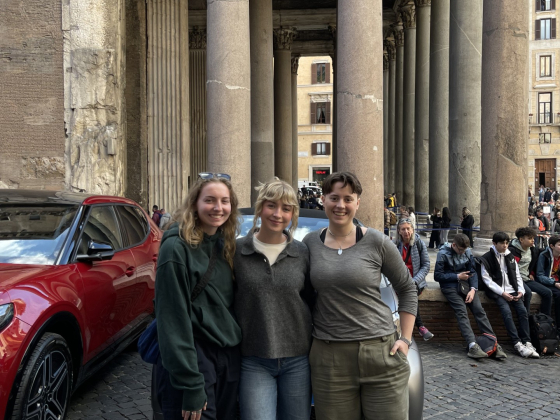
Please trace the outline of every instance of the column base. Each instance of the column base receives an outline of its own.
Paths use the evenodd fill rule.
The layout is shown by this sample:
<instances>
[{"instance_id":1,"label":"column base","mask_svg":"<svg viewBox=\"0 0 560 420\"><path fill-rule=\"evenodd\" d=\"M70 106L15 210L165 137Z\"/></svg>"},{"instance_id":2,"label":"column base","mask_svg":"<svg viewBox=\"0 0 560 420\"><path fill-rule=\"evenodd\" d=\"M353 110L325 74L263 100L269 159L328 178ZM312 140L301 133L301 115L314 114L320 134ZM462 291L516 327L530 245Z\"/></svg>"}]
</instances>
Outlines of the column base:
<instances>
[{"instance_id":1,"label":"column base","mask_svg":"<svg viewBox=\"0 0 560 420\"><path fill-rule=\"evenodd\" d=\"M491 238L481 237L475 237L474 240L472 251L473 255L478 257L488 252L493 243Z\"/></svg>"}]
</instances>

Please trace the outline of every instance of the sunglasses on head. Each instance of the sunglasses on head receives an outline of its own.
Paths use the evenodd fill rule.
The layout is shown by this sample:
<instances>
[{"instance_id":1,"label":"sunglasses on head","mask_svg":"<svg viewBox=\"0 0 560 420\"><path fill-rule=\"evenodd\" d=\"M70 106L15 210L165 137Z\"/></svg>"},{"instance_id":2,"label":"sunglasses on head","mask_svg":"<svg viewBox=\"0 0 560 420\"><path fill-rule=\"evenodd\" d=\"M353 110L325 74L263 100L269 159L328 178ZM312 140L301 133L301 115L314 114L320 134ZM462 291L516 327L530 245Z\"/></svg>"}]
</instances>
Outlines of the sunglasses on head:
<instances>
[{"instance_id":1,"label":"sunglasses on head","mask_svg":"<svg viewBox=\"0 0 560 420\"><path fill-rule=\"evenodd\" d=\"M229 174L221 173L202 172L198 174L199 179L203 179L220 178L225 179L229 181L231 181L231 177Z\"/></svg>"},{"instance_id":2,"label":"sunglasses on head","mask_svg":"<svg viewBox=\"0 0 560 420\"><path fill-rule=\"evenodd\" d=\"M409 223L407 224L412 224L412 220L407 218L401 218L398 223L400 226L400 224Z\"/></svg>"}]
</instances>

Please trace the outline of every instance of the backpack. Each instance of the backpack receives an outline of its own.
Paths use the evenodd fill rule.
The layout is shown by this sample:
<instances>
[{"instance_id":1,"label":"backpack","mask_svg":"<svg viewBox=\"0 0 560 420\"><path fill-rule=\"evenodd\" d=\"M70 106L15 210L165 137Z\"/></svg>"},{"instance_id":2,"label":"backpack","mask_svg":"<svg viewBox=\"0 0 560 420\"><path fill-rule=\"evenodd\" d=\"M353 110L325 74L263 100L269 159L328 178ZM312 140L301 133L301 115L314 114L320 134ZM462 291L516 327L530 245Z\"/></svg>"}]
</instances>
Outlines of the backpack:
<instances>
[{"instance_id":1,"label":"backpack","mask_svg":"<svg viewBox=\"0 0 560 420\"><path fill-rule=\"evenodd\" d=\"M543 220L537 219L539 223L539 225L538 230L542 232L546 230L543 222L541 221Z\"/></svg>"},{"instance_id":2,"label":"backpack","mask_svg":"<svg viewBox=\"0 0 560 420\"><path fill-rule=\"evenodd\" d=\"M536 313L538 314L529 315L529 321L531 340L532 343L539 354L553 354L560 349L560 341L554 320L548 315L541 313Z\"/></svg>"},{"instance_id":3,"label":"backpack","mask_svg":"<svg viewBox=\"0 0 560 420\"><path fill-rule=\"evenodd\" d=\"M477 343L481 348L485 352L486 352L489 357L495 353L497 349L497 338L493 335L487 333L483 333L482 335L475 337Z\"/></svg>"},{"instance_id":4,"label":"backpack","mask_svg":"<svg viewBox=\"0 0 560 420\"><path fill-rule=\"evenodd\" d=\"M392 211L390 211L390 225L396 225L397 223L397 218L396 214Z\"/></svg>"},{"instance_id":5,"label":"backpack","mask_svg":"<svg viewBox=\"0 0 560 420\"><path fill-rule=\"evenodd\" d=\"M167 213L162 214L160 218L159 225L160 229L164 229L163 228L170 220L171 222L171 214L166 212Z\"/></svg>"}]
</instances>

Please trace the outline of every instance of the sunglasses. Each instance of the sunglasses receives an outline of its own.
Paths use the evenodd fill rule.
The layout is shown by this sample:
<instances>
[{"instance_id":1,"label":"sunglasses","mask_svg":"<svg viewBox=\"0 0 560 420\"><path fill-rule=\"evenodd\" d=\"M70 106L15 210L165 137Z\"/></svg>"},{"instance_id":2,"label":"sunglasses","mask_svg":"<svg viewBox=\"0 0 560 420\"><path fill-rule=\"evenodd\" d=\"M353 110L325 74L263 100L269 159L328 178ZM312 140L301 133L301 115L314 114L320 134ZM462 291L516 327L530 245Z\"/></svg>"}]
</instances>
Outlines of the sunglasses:
<instances>
[{"instance_id":1,"label":"sunglasses","mask_svg":"<svg viewBox=\"0 0 560 420\"><path fill-rule=\"evenodd\" d=\"M220 178L225 179L229 181L231 181L231 177L229 174L221 173L202 172L198 174L199 179L203 179Z\"/></svg>"},{"instance_id":2,"label":"sunglasses","mask_svg":"<svg viewBox=\"0 0 560 420\"><path fill-rule=\"evenodd\" d=\"M401 218L398 223L398 225L404 224L405 223L412 224L412 220L407 218Z\"/></svg>"}]
</instances>

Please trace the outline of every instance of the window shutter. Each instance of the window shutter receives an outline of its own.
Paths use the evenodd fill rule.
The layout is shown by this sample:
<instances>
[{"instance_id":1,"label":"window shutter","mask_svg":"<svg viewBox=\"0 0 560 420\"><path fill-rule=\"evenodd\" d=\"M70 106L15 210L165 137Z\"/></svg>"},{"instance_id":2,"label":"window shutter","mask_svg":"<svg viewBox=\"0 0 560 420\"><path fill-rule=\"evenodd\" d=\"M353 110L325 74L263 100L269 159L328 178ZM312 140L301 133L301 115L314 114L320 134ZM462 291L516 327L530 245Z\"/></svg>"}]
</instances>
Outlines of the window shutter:
<instances>
[{"instance_id":1,"label":"window shutter","mask_svg":"<svg viewBox=\"0 0 560 420\"><path fill-rule=\"evenodd\" d=\"M540 11L540 1L542 0L536 0L536 10L537 12Z\"/></svg>"},{"instance_id":2,"label":"window shutter","mask_svg":"<svg viewBox=\"0 0 560 420\"><path fill-rule=\"evenodd\" d=\"M555 10L556 9L555 4L556 0L551 0L551 10Z\"/></svg>"},{"instance_id":3,"label":"window shutter","mask_svg":"<svg viewBox=\"0 0 560 420\"><path fill-rule=\"evenodd\" d=\"M539 40L541 39L540 32L540 28L541 28L540 24L540 20L536 20L535 23L535 40Z\"/></svg>"},{"instance_id":4,"label":"window shutter","mask_svg":"<svg viewBox=\"0 0 560 420\"><path fill-rule=\"evenodd\" d=\"M326 63L325 66L325 83L330 83L331 77L331 65L330 63Z\"/></svg>"},{"instance_id":5,"label":"window shutter","mask_svg":"<svg viewBox=\"0 0 560 420\"><path fill-rule=\"evenodd\" d=\"M313 156L317 155L317 143L312 143L312 154Z\"/></svg>"},{"instance_id":6,"label":"window shutter","mask_svg":"<svg viewBox=\"0 0 560 420\"><path fill-rule=\"evenodd\" d=\"M552 19L551 20L551 39L556 39L556 18Z\"/></svg>"},{"instance_id":7,"label":"window shutter","mask_svg":"<svg viewBox=\"0 0 560 420\"><path fill-rule=\"evenodd\" d=\"M324 154L329 155L331 154L331 143L326 143L326 153Z\"/></svg>"},{"instance_id":8,"label":"window shutter","mask_svg":"<svg viewBox=\"0 0 560 420\"><path fill-rule=\"evenodd\" d=\"M325 110L326 108L325 123L327 124L331 124L331 104L332 103L328 102L326 104Z\"/></svg>"},{"instance_id":9,"label":"window shutter","mask_svg":"<svg viewBox=\"0 0 560 420\"><path fill-rule=\"evenodd\" d=\"M317 104L312 102L311 105L311 113L310 111L311 116L310 120L310 124L315 124L317 123L316 118L316 110Z\"/></svg>"},{"instance_id":10,"label":"window shutter","mask_svg":"<svg viewBox=\"0 0 560 420\"><path fill-rule=\"evenodd\" d=\"M317 84L317 64L312 64L312 84Z\"/></svg>"}]
</instances>

